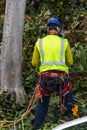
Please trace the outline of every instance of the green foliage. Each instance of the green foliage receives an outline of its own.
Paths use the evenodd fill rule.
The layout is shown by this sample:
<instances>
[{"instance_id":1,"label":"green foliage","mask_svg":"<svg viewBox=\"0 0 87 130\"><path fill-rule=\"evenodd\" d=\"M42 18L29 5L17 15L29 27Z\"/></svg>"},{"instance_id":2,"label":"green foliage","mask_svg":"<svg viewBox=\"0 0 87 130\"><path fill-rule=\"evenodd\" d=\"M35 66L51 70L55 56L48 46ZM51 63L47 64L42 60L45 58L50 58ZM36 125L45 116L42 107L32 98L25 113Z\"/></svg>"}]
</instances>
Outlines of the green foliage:
<instances>
[{"instance_id":1,"label":"green foliage","mask_svg":"<svg viewBox=\"0 0 87 130\"><path fill-rule=\"evenodd\" d=\"M2 39L3 27L4 20L5 8L5 1L7 0L0 0L0 48L1 46Z\"/></svg>"},{"instance_id":2,"label":"green foliage","mask_svg":"<svg viewBox=\"0 0 87 130\"><path fill-rule=\"evenodd\" d=\"M0 44L2 42L2 37L3 29L3 25L4 19L3 21L3 16L1 17L0 15ZM1 46L2 45L0 45L0 46Z\"/></svg>"},{"instance_id":3,"label":"green foliage","mask_svg":"<svg viewBox=\"0 0 87 130\"><path fill-rule=\"evenodd\" d=\"M9 119L16 120L14 119L19 118L24 111L26 107L24 109L19 106L19 104L16 104L15 101L14 101L10 99L11 97L11 95L9 93L5 92L4 93L0 93L0 120L6 119L9 120Z\"/></svg>"},{"instance_id":4,"label":"green foliage","mask_svg":"<svg viewBox=\"0 0 87 130\"><path fill-rule=\"evenodd\" d=\"M6 0L0 0L0 15L3 14L4 14L5 10L5 4Z\"/></svg>"},{"instance_id":5,"label":"green foliage","mask_svg":"<svg viewBox=\"0 0 87 130\"><path fill-rule=\"evenodd\" d=\"M81 43L76 43L72 49L74 60L74 64L72 70L72 71L77 72L87 72L87 46L85 46Z\"/></svg>"}]
</instances>

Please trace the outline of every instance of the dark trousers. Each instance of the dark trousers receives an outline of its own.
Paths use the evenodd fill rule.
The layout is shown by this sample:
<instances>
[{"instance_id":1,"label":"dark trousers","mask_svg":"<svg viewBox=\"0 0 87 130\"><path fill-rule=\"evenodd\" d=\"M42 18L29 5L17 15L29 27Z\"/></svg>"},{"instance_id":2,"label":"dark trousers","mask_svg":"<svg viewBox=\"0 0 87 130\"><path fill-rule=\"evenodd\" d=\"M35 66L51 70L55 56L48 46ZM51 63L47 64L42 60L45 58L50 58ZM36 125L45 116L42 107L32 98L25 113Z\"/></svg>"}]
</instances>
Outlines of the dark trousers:
<instances>
[{"instance_id":1,"label":"dark trousers","mask_svg":"<svg viewBox=\"0 0 87 130\"><path fill-rule=\"evenodd\" d=\"M37 107L36 105L36 110L34 122L34 127L37 129L41 128L43 126L45 118L47 114L48 108L50 97L51 96L47 96L43 95L43 104L40 99L39 101L38 99ZM74 102L72 95L72 91L71 91L67 94L66 95L64 98L65 100L64 104L67 109L68 113L67 113L70 117L72 106L71 104L75 103Z\"/></svg>"}]
</instances>

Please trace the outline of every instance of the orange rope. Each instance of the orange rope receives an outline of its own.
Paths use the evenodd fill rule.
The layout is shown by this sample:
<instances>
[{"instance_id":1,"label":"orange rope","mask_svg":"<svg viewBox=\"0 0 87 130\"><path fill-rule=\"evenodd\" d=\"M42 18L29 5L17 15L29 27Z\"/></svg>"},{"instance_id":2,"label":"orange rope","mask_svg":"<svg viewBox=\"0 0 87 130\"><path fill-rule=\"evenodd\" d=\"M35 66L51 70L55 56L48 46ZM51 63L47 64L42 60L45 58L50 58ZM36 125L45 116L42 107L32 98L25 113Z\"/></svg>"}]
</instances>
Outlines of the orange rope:
<instances>
[{"instance_id":1,"label":"orange rope","mask_svg":"<svg viewBox=\"0 0 87 130\"><path fill-rule=\"evenodd\" d=\"M34 91L33 96L32 94L31 100L30 100L26 111L22 114L21 118L17 119L18 120L12 121L6 120L0 121L0 125L2 123L7 125L0 126L0 128L4 128L12 126L15 124L18 124L22 119L23 118L27 116L30 112L32 109L34 105L37 100L37 97L35 95L36 91ZM9 124L6 124L7 123Z\"/></svg>"},{"instance_id":2,"label":"orange rope","mask_svg":"<svg viewBox=\"0 0 87 130\"><path fill-rule=\"evenodd\" d=\"M61 94L60 96L60 111L62 115L65 113L64 104L64 99L63 101Z\"/></svg>"}]
</instances>

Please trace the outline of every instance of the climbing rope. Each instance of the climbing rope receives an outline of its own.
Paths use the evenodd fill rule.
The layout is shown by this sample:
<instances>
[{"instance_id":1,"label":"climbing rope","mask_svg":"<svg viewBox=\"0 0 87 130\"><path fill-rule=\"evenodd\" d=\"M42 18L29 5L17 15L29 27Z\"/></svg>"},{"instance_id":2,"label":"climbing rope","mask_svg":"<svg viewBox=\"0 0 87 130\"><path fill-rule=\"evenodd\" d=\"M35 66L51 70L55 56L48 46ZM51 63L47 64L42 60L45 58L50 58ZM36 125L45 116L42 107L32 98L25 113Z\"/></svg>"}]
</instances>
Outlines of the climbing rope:
<instances>
[{"instance_id":1,"label":"climbing rope","mask_svg":"<svg viewBox=\"0 0 87 130\"><path fill-rule=\"evenodd\" d=\"M0 130L2 128L6 128L14 125L15 124L19 124L17 123L21 122L24 117L28 116L28 115L32 109L37 100L36 91L35 89L34 91L30 101L29 102L27 109L22 115L19 119L13 121L9 120L6 120L0 121L0 123L2 126L0 126ZM3 124L4 125L2 125L2 124Z\"/></svg>"}]
</instances>

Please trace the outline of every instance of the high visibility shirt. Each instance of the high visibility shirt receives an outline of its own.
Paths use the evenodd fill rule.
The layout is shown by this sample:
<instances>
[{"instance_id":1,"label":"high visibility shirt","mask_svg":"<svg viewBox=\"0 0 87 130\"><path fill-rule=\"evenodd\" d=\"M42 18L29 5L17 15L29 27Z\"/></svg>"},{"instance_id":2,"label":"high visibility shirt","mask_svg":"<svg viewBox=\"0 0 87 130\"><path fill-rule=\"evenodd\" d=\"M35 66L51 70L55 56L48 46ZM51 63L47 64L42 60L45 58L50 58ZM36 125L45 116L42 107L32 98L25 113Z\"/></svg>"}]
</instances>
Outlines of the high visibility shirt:
<instances>
[{"instance_id":1,"label":"high visibility shirt","mask_svg":"<svg viewBox=\"0 0 87 130\"><path fill-rule=\"evenodd\" d=\"M68 65L72 65L73 63L73 59L69 44L67 39L60 38L59 36L55 35L47 35L49 36L45 36L44 38L38 40L35 45L32 59L32 65L38 67L39 67L40 72L42 72L50 70L56 70L68 72Z\"/></svg>"}]
</instances>

